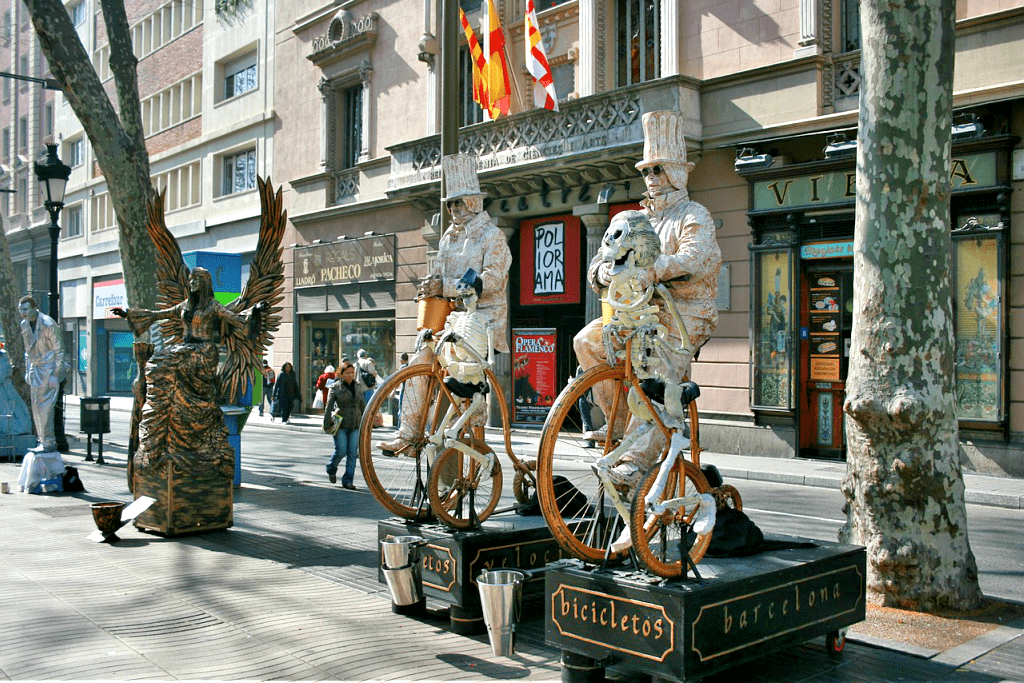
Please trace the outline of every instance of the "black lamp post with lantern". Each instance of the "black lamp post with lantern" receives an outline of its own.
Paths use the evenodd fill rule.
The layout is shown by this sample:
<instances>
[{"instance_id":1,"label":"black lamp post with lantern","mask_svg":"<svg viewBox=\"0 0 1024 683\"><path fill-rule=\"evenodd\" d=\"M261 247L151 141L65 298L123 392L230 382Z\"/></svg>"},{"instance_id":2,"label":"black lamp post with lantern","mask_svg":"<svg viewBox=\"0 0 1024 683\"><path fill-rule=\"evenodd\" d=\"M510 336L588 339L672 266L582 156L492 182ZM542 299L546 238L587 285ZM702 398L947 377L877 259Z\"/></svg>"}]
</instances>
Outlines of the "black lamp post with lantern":
<instances>
[{"instance_id":1,"label":"black lamp post with lantern","mask_svg":"<svg viewBox=\"0 0 1024 683\"><path fill-rule=\"evenodd\" d=\"M49 227L50 243L50 258L49 307L48 314L54 321L58 321L59 309L58 257L57 252L60 229L58 222L59 215L64 206L64 199L67 183L72 169L58 158L56 144L46 143L46 153L34 165L35 173L39 181L44 205L50 216L51 222ZM54 434L58 449L66 453L69 449L64 427L64 381L62 381L57 402L55 406L54 425Z\"/></svg>"}]
</instances>

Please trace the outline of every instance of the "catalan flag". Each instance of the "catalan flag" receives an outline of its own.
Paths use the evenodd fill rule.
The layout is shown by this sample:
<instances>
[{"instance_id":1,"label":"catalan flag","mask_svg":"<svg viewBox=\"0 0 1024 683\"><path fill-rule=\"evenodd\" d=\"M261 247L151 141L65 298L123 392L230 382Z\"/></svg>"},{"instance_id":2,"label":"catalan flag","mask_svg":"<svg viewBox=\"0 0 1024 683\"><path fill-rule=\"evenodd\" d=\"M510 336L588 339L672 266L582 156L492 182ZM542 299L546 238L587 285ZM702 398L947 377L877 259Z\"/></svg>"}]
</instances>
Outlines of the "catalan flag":
<instances>
[{"instance_id":1,"label":"catalan flag","mask_svg":"<svg viewBox=\"0 0 1024 683\"><path fill-rule=\"evenodd\" d=\"M525 64L534 81L534 100L535 107L558 111L557 96L554 88L552 75L544 49L535 9L534 0L527 0L525 16L526 36L525 47L526 51Z\"/></svg>"},{"instance_id":2,"label":"catalan flag","mask_svg":"<svg viewBox=\"0 0 1024 683\"><path fill-rule=\"evenodd\" d=\"M473 99L485 111L490 111L490 102L487 91L487 85L484 79L484 73L486 72L487 62L475 33L460 6L459 11L460 19L467 41L473 64Z\"/></svg>"}]
</instances>

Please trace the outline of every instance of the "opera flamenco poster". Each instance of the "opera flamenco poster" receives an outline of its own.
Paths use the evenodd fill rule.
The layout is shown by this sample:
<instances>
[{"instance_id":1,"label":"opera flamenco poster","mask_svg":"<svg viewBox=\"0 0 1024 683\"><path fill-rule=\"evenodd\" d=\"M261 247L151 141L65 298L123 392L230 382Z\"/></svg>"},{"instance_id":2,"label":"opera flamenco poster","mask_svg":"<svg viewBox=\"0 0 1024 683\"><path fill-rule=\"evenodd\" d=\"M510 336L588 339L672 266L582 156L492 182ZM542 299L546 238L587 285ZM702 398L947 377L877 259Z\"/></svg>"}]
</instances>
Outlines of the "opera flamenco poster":
<instances>
[{"instance_id":1,"label":"opera flamenco poster","mask_svg":"<svg viewBox=\"0 0 1024 683\"><path fill-rule=\"evenodd\" d=\"M556 388L556 329L513 329L513 371L514 423L543 423L552 406L557 393Z\"/></svg>"}]
</instances>

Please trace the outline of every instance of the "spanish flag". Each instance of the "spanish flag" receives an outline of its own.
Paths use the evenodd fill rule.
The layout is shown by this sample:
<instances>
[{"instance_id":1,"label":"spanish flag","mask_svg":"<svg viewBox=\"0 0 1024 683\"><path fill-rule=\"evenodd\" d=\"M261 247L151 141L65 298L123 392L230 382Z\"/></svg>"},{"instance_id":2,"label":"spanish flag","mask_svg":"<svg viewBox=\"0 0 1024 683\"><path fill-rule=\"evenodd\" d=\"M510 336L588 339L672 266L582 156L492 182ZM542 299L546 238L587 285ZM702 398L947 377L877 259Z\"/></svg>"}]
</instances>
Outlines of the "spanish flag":
<instances>
[{"instance_id":1,"label":"spanish flag","mask_svg":"<svg viewBox=\"0 0 1024 683\"><path fill-rule=\"evenodd\" d=\"M492 119L496 119L501 115L508 115L510 107L510 80L505 57L505 41L493 0L488 0L489 33L488 56L484 78L490 103L489 108Z\"/></svg>"}]
</instances>

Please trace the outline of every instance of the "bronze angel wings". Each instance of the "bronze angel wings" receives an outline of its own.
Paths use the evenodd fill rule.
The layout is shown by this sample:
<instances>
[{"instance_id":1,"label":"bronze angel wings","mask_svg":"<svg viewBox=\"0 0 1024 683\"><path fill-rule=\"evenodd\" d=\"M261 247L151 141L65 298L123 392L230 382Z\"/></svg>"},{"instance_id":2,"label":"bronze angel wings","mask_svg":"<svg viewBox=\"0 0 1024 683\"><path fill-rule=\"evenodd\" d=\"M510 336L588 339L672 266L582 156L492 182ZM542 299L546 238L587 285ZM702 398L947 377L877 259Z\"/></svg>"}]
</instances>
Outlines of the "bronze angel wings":
<instances>
[{"instance_id":1,"label":"bronze angel wings","mask_svg":"<svg viewBox=\"0 0 1024 683\"><path fill-rule=\"evenodd\" d=\"M234 403L254 377L255 370L279 326L284 276L281 244L287 221L280 188L275 192L269 180L257 179L262 211L257 248L250 265L249 277L239 297L225 306L232 312L247 318L247 324L236 328L224 326L221 341L226 350L226 356L218 371L218 394L228 403ZM149 205L147 229L157 249L157 302L159 308L171 308L188 298L190 269L184 263L180 248L164 221L163 197L158 196ZM184 337L184 327L180 318L162 320L160 327L165 343L180 343Z\"/></svg>"}]
</instances>

